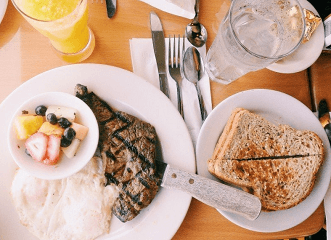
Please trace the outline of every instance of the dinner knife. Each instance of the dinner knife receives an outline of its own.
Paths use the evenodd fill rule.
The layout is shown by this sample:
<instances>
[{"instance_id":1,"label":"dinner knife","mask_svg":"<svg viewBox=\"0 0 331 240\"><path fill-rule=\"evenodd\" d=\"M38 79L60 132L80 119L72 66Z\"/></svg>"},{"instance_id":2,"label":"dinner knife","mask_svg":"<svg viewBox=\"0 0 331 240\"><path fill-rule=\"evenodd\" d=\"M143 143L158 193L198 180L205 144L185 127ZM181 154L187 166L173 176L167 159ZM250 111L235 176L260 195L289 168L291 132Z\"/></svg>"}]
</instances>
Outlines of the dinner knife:
<instances>
[{"instance_id":1,"label":"dinner knife","mask_svg":"<svg viewBox=\"0 0 331 240\"><path fill-rule=\"evenodd\" d=\"M318 117L321 124L325 130L326 133L330 143L331 143L331 123L328 104L325 99L323 99L319 102L318 107ZM330 239L331 236L330 232L331 224L331 214L330 210L331 202L331 192L329 188L324 198L324 207L325 211L326 221L327 239Z\"/></svg>"},{"instance_id":2,"label":"dinner knife","mask_svg":"<svg viewBox=\"0 0 331 240\"><path fill-rule=\"evenodd\" d=\"M318 117L320 122L325 130L326 133L330 143L331 143L331 122L330 118L329 109L328 105L325 99L323 99L319 102L318 109Z\"/></svg>"},{"instance_id":3,"label":"dinner knife","mask_svg":"<svg viewBox=\"0 0 331 240\"><path fill-rule=\"evenodd\" d=\"M238 189L204 177L177 169L161 161L157 160L156 163L156 168L162 179L161 186L167 188L180 190L185 192L204 203L217 209L235 213L240 215L250 220L255 220L259 215L261 211L261 203L258 197Z\"/></svg>"},{"instance_id":4,"label":"dinner knife","mask_svg":"<svg viewBox=\"0 0 331 240\"><path fill-rule=\"evenodd\" d=\"M112 18L114 15L116 11L116 0L106 0L107 13L108 17L108 18Z\"/></svg>"},{"instance_id":5,"label":"dinner knife","mask_svg":"<svg viewBox=\"0 0 331 240\"><path fill-rule=\"evenodd\" d=\"M153 46L156 59L159 77L159 82L161 91L168 97L169 97L169 90L167 78L166 63L165 40L161 21L160 20L156 13L152 11L150 14L150 23L152 38Z\"/></svg>"}]
</instances>

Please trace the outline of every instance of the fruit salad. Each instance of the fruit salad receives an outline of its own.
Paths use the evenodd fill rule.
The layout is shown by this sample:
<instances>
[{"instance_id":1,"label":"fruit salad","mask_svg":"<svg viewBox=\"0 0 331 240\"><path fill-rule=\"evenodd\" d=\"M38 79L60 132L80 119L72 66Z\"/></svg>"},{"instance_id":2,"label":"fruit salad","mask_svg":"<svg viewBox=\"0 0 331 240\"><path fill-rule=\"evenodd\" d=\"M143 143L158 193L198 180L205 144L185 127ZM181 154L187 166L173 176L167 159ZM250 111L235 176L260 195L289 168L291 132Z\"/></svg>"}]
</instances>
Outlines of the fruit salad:
<instances>
[{"instance_id":1,"label":"fruit salad","mask_svg":"<svg viewBox=\"0 0 331 240\"><path fill-rule=\"evenodd\" d=\"M36 161L41 162L45 164L52 165L56 164L59 160L62 152L69 158L73 158L76 154L79 148L81 141L83 141L88 132L88 127L75 122L77 110L72 108L59 106L48 106L40 105L35 108L35 114L30 114L27 112L23 111L22 114L16 117L13 124L17 139L21 140L25 140L26 153Z\"/></svg>"}]
</instances>

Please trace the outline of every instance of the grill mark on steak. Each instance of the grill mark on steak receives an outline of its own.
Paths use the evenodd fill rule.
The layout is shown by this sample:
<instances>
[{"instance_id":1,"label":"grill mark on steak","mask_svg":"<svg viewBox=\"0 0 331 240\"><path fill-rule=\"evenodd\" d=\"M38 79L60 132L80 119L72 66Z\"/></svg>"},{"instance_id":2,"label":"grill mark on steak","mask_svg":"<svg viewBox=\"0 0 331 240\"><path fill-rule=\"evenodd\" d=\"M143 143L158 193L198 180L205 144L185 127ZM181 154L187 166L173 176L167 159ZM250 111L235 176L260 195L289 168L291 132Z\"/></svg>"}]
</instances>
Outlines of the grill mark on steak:
<instances>
[{"instance_id":1,"label":"grill mark on steak","mask_svg":"<svg viewBox=\"0 0 331 240\"><path fill-rule=\"evenodd\" d=\"M106 182L106 186L112 184L118 185L119 183L115 177L114 179L114 176L110 173L105 172L106 180L107 180Z\"/></svg>"},{"instance_id":2,"label":"grill mark on steak","mask_svg":"<svg viewBox=\"0 0 331 240\"><path fill-rule=\"evenodd\" d=\"M115 202L112 210L114 215L123 222L131 220L138 215L140 211L149 205L154 198L159 188L161 180L156 171L155 161L157 137L156 132L153 126L135 117L124 112L118 111L112 108L104 101L92 92L88 93L87 87L79 84L75 87L76 96L83 100L92 110L96 117L99 127L100 134L99 141L99 146L101 157L106 163L106 169L105 176L107 180L107 184L113 184L117 186L119 190L119 195Z\"/></svg>"}]
</instances>

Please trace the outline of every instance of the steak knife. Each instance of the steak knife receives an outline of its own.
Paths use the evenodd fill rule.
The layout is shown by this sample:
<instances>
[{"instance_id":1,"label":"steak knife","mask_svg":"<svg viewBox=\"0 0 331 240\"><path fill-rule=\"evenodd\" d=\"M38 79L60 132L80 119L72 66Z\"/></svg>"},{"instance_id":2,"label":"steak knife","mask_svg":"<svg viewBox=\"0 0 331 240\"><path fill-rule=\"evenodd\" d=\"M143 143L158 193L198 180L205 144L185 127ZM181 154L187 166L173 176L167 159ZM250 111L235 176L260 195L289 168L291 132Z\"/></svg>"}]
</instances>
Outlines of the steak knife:
<instances>
[{"instance_id":1,"label":"steak knife","mask_svg":"<svg viewBox=\"0 0 331 240\"><path fill-rule=\"evenodd\" d=\"M325 99L323 99L319 102L318 107L318 117L321 124L325 130L326 133L330 143L331 143L331 123L328 104ZM330 235L331 219L331 214L330 210L331 202L331 196L330 187L324 198L324 207L325 211L326 221L327 239L330 239L331 233Z\"/></svg>"},{"instance_id":2,"label":"steak knife","mask_svg":"<svg viewBox=\"0 0 331 240\"><path fill-rule=\"evenodd\" d=\"M320 122L325 130L326 133L330 143L331 143L331 122L330 118L329 109L328 105L325 99L323 99L319 102L318 109L318 117Z\"/></svg>"},{"instance_id":3,"label":"steak knife","mask_svg":"<svg viewBox=\"0 0 331 240\"><path fill-rule=\"evenodd\" d=\"M107 13L108 17L108 18L112 18L114 15L116 11L116 0L106 0Z\"/></svg>"},{"instance_id":4,"label":"steak knife","mask_svg":"<svg viewBox=\"0 0 331 240\"><path fill-rule=\"evenodd\" d=\"M156 160L156 166L157 172L161 175L162 179L161 186L167 188L180 190L185 192L204 203L217 209L235 213L240 215L250 220L255 220L259 215L261 211L261 204L260 199L253 195L238 189L204 177L177 169L161 161Z\"/></svg>"},{"instance_id":5,"label":"steak knife","mask_svg":"<svg viewBox=\"0 0 331 240\"><path fill-rule=\"evenodd\" d=\"M160 90L168 97L169 97L169 90L167 78L166 64L165 45L165 40L161 21L160 20L156 13L152 11L150 14L150 23L152 38L153 46L156 59L159 77Z\"/></svg>"}]
</instances>

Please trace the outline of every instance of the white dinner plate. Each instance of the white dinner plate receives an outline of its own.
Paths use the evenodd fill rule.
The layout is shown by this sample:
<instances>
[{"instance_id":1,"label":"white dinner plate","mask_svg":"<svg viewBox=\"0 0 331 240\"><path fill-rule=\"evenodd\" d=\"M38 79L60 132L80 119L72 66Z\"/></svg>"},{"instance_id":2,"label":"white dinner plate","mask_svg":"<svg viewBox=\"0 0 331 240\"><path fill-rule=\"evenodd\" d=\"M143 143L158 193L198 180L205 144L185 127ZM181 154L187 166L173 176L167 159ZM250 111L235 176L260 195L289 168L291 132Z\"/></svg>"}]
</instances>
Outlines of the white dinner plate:
<instances>
[{"instance_id":1,"label":"white dinner plate","mask_svg":"<svg viewBox=\"0 0 331 240\"><path fill-rule=\"evenodd\" d=\"M267 67L270 70L281 73L295 73L306 69L312 65L316 61L320 55L323 49L324 45L324 26L322 21L317 28L313 33L309 41L305 43L300 45L298 49L290 55L279 61ZM318 13L311 3L306 0L299 0L302 7L307 9L318 15Z\"/></svg>"},{"instance_id":2,"label":"white dinner plate","mask_svg":"<svg viewBox=\"0 0 331 240\"><path fill-rule=\"evenodd\" d=\"M309 196L302 202L295 207L285 210L269 212L261 212L260 216L255 220L251 221L235 214L223 211L218 211L224 216L235 224L247 229L260 232L275 232L285 230L295 226L299 224L309 217L318 207L321 203L327 191L330 180L331 169L330 154L330 144L324 130L316 116L302 103L296 99L286 94L277 91L261 89L255 89L238 93L226 99L216 106L203 124L197 143L197 162L198 174L205 177L217 180L207 171L207 161L213 154L214 148L233 109L237 107L241 107L259 114L274 123L278 124L280 123L287 124L299 130L311 130L318 134L322 140L325 148L325 160L318 173L316 182L313 190Z\"/></svg>"},{"instance_id":3,"label":"white dinner plate","mask_svg":"<svg viewBox=\"0 0 331 240\"><path fill-rule=\"evenodd\" d=\"M6 11L8 4L8 0L0 0L0 23L1 23Z\"/></svg>"},{"instance_id":4,"label":"white dinner plate","mask_svg":"<svg viewBox=\"0 0 331 240\"><path fill-rule=\"evenodd\" d=\"M20 222L11 200L10 193L10 188L14 173L17 167L10 155L6 142L6 134L9 122L16 109L27 99L37 94L50 91L60 91L74 94L74 88L77 83L86 85L88 89L98 95L115 108L132 114L154 125L161 144L162 154L165 162L170 163L174 166L183 170L194 173L196 168L193 145L187 128L181 116L168 98L159 90L139 77L128 71L111 66L95 64L75 64L54 69L36 76L22 84L5 99L0 106L0 195L0 239L22 239L29 240L36 239ZM186 214L190 204L191 196L179 191L162 188L150 205L146 208L132 221L125 223L120 222L116 217L112 218L110 233L97 239L108 240L119 239L124 240L171 239L181 224Z\"/></svg>"}]
</instances>

